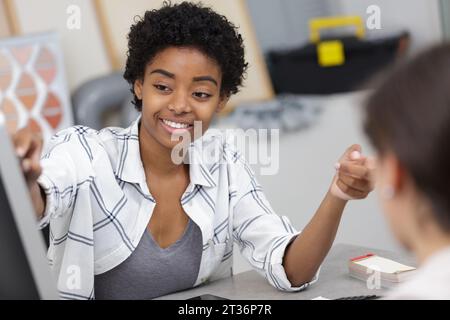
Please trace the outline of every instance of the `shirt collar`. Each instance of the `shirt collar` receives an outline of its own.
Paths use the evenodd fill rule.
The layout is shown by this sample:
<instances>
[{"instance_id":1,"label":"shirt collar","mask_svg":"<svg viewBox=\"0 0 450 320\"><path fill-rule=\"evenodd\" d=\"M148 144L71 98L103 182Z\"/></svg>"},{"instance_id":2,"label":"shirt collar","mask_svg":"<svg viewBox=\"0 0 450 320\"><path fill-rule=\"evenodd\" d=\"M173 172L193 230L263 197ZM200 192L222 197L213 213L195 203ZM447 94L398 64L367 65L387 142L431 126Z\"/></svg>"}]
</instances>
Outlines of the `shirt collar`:
<instances>
[{"instance_id":1,"label":"shirt collar","mask_svg":"<svg viewBox=\"0 0 450 320\"><path fill-rule=\"evenodd\" d=\"M216 183L213 178L211 173L211 169L213 165L206 162L204 158L204 137L201 137L191 144L188 151L190 170L190 179L193 184L200 185L207 187L215 187Z\"/></svg>"},{"instance_id":2,"label":"shirt collar","mask_svg":"<svg viewBox=\"0 0 450 320\"><path fill-rule=\"evenodd\" d=\"M144 168L141 160L139 144L139 125L141 118L140 114L137 119L132 123L130 127L124 129L122 134L116 134L116 139L122 140L119 148L118 158L116 166L116 175L120 180L132 183L143 183L146 181ZM213 178L210 169L212 168L212 164L207 164L203 156L205 148L204 149L203 137L202 137L191 143L188 151L190 179L192 184L207 187L215 187L216 183Z\"/></svg>"},{"instance_id":3,"label":"shirt collar","mask_svg":"<svg viewBox=\"0 0 450 320\"><path fill-rule=\"evenodd\" d=\"M130 127L123 129L120 134L115 134L115 137L119 146L118 150L116 168L116 176L123 181L126 181L132 183L141 183L143 178L145 182L145 174L140 155L139 142L139 124L141 116L139 115L137 119L132 123Z\"/></svg>"}]
</instances>

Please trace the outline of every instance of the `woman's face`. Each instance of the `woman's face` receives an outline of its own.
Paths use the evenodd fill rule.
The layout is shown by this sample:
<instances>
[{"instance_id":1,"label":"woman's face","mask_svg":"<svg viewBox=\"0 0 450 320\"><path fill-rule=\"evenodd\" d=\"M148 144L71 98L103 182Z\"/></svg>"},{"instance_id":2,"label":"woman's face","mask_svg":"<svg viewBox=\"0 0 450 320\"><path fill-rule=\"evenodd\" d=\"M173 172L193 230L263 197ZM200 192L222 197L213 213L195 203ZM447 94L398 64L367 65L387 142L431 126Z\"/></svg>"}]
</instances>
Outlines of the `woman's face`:
<instances>
[{"instance_id":1,"label":"woman's face","mask_svg":"<svg viewBox=\"0 0 450 320\"><path fill-rule=\"evenodd\" d=\"M221 96L220 91L222 74L220 68L216 62L195 48L170 47L159 52L146 67L143 80L137 80L134 85L134 89L138 98L142 100L142 107L141 130L146 138L154 139L157 143L171 150L179 141L170 139L173 133L182 135L189 134L192 142L194 138L193 121L201 122L202 127L201 134L207 130L215 113L220 111L225 106L227 99Z\"/></svg>"}]
</instances>

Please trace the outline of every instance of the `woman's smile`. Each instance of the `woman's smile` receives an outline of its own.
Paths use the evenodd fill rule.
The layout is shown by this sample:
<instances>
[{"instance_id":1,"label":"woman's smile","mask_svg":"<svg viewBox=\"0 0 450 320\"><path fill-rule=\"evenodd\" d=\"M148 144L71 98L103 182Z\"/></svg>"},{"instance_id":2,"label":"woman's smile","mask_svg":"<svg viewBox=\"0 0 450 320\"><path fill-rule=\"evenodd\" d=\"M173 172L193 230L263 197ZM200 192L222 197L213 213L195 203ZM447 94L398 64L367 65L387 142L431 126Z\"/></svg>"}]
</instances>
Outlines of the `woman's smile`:
<instances>
[{"instance_id":1,"label":"woman's smile","mask_svg":"<svg viewBox=\"0 0 450 320\"><path fill-rule=\"evenodd\" d=\"M171 134L175 132L180 133L192 131L193 127L192 123L177 121L168 120L168 119L159 118L159 122L164 129L165 130L169 133Z\"/></svg>"}]
</instances>

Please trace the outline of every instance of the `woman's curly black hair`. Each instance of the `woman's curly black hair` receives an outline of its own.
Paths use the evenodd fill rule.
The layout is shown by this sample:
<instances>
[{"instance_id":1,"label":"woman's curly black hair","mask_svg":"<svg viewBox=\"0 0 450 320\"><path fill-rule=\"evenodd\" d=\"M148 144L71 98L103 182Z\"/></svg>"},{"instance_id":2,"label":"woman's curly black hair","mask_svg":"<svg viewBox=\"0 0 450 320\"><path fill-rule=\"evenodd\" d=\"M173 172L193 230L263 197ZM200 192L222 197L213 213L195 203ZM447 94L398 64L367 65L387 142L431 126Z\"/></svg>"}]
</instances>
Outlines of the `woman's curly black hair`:
<instances>
[{"instance_id":1,"label":"woman's curly black hair","mask_svg":"<svg viewBox=\"0 0 450 320\"><path fill-rule=\"evenodd\" d=\"M131 91L134 95L133 103L140 112L142 108L142 102L134 93L133 85L136 80L143 79L146 66L159 52L169 47L194 47L218 63L222 73L221 95L229 96L238 92L243 80L248 65L244 57L244 49L242 36L237 32L237 28L224 16L218 14L211 9L200 4L185 2L178 4L172 4L166 0L160 9L148 11L130 29L128 36L128 51L124 77L131 86Z\"/></svg>"}]
</instances>

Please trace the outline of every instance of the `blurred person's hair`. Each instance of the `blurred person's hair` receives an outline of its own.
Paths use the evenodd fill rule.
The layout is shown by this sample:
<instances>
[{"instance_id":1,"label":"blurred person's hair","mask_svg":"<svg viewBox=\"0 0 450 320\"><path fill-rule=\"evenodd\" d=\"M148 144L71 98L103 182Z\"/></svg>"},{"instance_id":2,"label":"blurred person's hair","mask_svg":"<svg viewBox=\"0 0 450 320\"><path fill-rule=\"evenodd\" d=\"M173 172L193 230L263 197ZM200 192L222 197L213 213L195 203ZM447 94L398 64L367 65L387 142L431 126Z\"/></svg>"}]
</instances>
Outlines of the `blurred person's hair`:
<instances>
[{"instance_id":1,"label":"blurred person's hair","mask_svg":"<svg viewBox=\"0 0 450 320\"><path fill-rule=\"evenodd\" d=\"M392 152L408 173L413 180L418 190L430 201L435 219L444 231L450 232L450 44L445 44L427 50L406 63L398 66L391 72L370 96L366 104L366 115L364 127L366 133L381 157L388 152Z\"/></svg>"}]
</instances>

